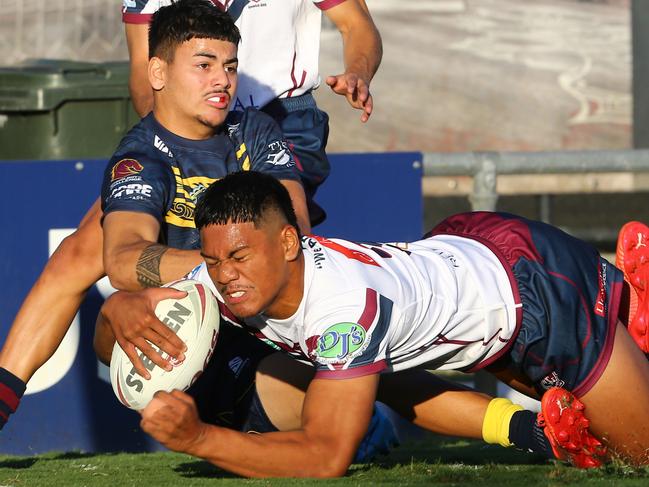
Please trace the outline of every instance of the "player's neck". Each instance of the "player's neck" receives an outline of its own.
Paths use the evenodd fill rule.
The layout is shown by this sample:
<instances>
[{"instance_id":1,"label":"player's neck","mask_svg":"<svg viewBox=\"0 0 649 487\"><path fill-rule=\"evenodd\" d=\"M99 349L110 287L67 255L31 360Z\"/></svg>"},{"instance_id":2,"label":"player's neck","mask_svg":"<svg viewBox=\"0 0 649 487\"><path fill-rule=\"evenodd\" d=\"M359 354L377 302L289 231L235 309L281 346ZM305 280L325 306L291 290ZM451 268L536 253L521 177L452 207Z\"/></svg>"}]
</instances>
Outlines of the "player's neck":
<instances>
[{"instance_id":1,"label":"player's neck","mask_svg":"<svg viewBox=\"0 0 649 487\"><path fill-rule=\"evenodd\" d=\"M191 140L205 140L210 138L216 133L215 129L205 125L194 119L190 120L180 115L174 110L169 110L163 105L156 105L153 110L153 114L157 122L170 132L180 137Z\"/></svg>"},{"instance_id":2,"label":"player's neck","mask_svg":"<svg viewBox=\"0 0 649 487\"><path fill-rule=\"evenodd\" d=\"M301 252L295 261L291 262L286 283L284 285L269 307L264 311L264 315L273 319L287 319L293 316L298 310L304 294L304 257Z\"/></svg>"}]
</instances>

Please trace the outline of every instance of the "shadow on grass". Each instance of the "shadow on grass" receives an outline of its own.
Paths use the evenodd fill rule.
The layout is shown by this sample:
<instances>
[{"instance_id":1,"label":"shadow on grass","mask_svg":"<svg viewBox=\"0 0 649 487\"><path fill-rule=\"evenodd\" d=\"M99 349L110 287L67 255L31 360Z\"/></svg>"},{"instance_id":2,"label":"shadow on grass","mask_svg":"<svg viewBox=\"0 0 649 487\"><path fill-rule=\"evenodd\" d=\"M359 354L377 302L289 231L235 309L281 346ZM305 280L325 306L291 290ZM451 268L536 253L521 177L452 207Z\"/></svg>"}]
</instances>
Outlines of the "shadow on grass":
<instances>
[{"instance_id":1,"label":"shadow on grass","mask_svg":"<svg viewBox=\"0 0 649 487\"><path fill-rule=\"evenodd\" d=\"M14 459L11 459L0 461L0 469L4 468L11 469L26 469L31 467L39 460L36 458L18 458Z\"/></svg>"},{"instance_id":2,"label":"shadow on grass","mask_svg":"<svg viewBox=\"0 0 649 487\"><path fill-rule=\"evenodd\" d=\"M375 459L372 463L374 467L378 466L382 468L390 469L397 465L409 464L413 462L421 462L431 464L455 464L459 463L475 465L489 465L493 464L508 465L540 465L547 464L548 460L541 455L528 453L509 448L505 448L495 445L487 445L482 442L429 435L424 439L414 442L409 442L391 451L389 455L381 456Z\"/></svg>"},{"instance_id":3,"label":"shadow on grass","mask_svg":"<svg viewBox=\"0 0 649 487\"><path fill-rule=\"evenodd\" d=\"M88 453L74 452L54 453L43 454L35 457L17 457L0 460L0 468L19 469L26 469L31 467L38 462L58 460L71 460L92 457L105 454Z\"/></svg>"},{"instance_id":4,"label":"shadow on grass","mask_svg":"<svg viewBox=\"0 0 649 487\"><path fill-rule=\"evenodd\" d=\"M196 461L182 463L174 467L173 470L181 476L187 478L202 478L227 479L242 478L239 476L221 469L208 462L196 460Z\"/></svg>"}]
</instances>

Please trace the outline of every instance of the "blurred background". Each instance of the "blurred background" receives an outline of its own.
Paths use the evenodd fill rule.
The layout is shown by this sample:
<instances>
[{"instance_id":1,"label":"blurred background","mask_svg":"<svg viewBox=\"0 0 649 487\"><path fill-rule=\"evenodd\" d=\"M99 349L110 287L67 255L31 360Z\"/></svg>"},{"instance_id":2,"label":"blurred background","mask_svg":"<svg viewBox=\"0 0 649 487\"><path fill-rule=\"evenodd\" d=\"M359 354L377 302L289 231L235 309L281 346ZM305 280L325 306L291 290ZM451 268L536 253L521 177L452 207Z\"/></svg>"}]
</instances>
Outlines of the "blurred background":
<instances>
[{"instance_id":1,"label":"blurred background","mask_svg":"<svg viewBox=\"0 0 649 487\"><path fill-rule=\"evenodd\" d=\"M362 126L344 104L328 93L327 86L318 91L319 101L330 113L333 122L329 147L332 152L434 151L448 152L482 150L509 151L628 148L632 146L632 91L631 0L398 0L366 0L384 40L384 60L372 84L376 110L368 127ZM31 58L44 58L100 62L128 59L118 0L0 0L0 65L13 66ZM326 21L322 32L321 75L341 72L340 35Z\"/></svg>"},{"instance_id":2,"label":"blurred background","mask_svg":"<svg viewBox=\"0 0 649 487\"><path fill-rule=\"evenodd\" d=\"M478 151L571 151L634 148L632 8L636 10L636 51L641 57L637 76L644 86L649 81L640 64L649 55L646 2L627 0L398 0L366 0L384 40L384 60L371 86L376 108L368 125L359 124L357 115L325 86L316 91L319 104L331 115L331 131L328 149L330 153L412 151L447 153ZM118 0L0 0L0 64L10 66L41 58L101 62L128 59ZM617 227L627 219L643 217L626 210L641 207L649 187L643 174L591 174L575 180L574 176L499 176L499 208L548 219L610 248ZM428 227L447 213L469 208L466 198L473 182L469 176L424 178L425 210L424 227ZM325 19L322 34L321 75L342 72L340 35ZM649 146L649 134L636 134L636 147ZM531 197L545 191L555 194L552 199ZM601 221L611 222L613 228L605 228ZM636 103L646 103L636 93ZM582 193L594 193L585 200Z\"/></svg>"}]
</instances>

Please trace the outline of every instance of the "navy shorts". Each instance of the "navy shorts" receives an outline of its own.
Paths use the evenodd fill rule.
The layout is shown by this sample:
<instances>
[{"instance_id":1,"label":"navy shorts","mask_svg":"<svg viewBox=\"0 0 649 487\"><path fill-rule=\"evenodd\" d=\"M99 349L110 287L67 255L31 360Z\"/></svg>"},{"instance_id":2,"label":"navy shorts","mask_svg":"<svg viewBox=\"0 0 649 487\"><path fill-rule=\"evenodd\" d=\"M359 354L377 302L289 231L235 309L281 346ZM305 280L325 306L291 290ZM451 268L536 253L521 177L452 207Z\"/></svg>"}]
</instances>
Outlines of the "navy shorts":
<instances>
[{"instance_id":1,"label":"navy shorts","mask_svg":"<svg viewBox=\"0 0 649 487\"><path fill-rule=\"evenodd\" d=\"M266 415L257 396L255 385L256 371L261 360L277 351L243 330L222 322L216 346L210 362L201 375L187 391L195 400L201 421L246 432L252 427L259 432L274 431L276 430Z\"/></svg>"},{"instance_id":2,"label":"navy shorts","mask_svg":"<svg viewBox=\"0 0 649 487\"><path fill-rule=\"evenodd\" d=\"M325 220L327 214L313 199L318 187L330 174L330 164L325 151L329 133L328 115L317 107L315 99L308 93L297 97L275 99L261 109L277 121L294 155L296 163L306 194L311 224L315 226Z\"/></svg>"},{"instance_id":3,"label":"navy shorts","mask_svg":"<svg viewBox=\"0 0 649 487\"><path fill-rule=\"evenodd\" d=\"M516 303L522 303L522 308L518 308L516 331L508 347L490 361L503 357L517 370L529 379L540 393L554 386L564 387L580 397L591 389L603 372L611 355L623 284L623 275L618 269L601 257L595 248L547 224L504 213L474 212L456 215L442 221L427 235L450 234L474 239L491 249L501 261L509 275Z\"/></svg>"}]
</instances>

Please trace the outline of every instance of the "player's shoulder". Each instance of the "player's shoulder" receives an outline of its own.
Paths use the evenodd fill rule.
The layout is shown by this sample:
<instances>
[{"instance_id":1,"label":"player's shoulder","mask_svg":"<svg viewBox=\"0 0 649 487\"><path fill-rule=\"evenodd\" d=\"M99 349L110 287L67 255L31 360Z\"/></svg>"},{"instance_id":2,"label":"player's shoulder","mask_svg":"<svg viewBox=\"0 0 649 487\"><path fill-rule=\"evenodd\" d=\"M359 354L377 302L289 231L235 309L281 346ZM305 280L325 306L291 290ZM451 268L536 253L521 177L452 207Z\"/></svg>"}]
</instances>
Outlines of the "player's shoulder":
<instances>
[{"instance_id":1,"label":"player's shoulder","mask_svg":"<svg viewBox=\"0 0 649 487\"><path fill-rule=\"evenodd\" d=\"M141 161L145 161L150 164L168 166L169 160L173 158L173 154L163 139L157 135L155 128L151 123L150 116L144 118L130 129L120 142L111 159L111 161L127 158Z\"/></svg>"}]
</instances>

